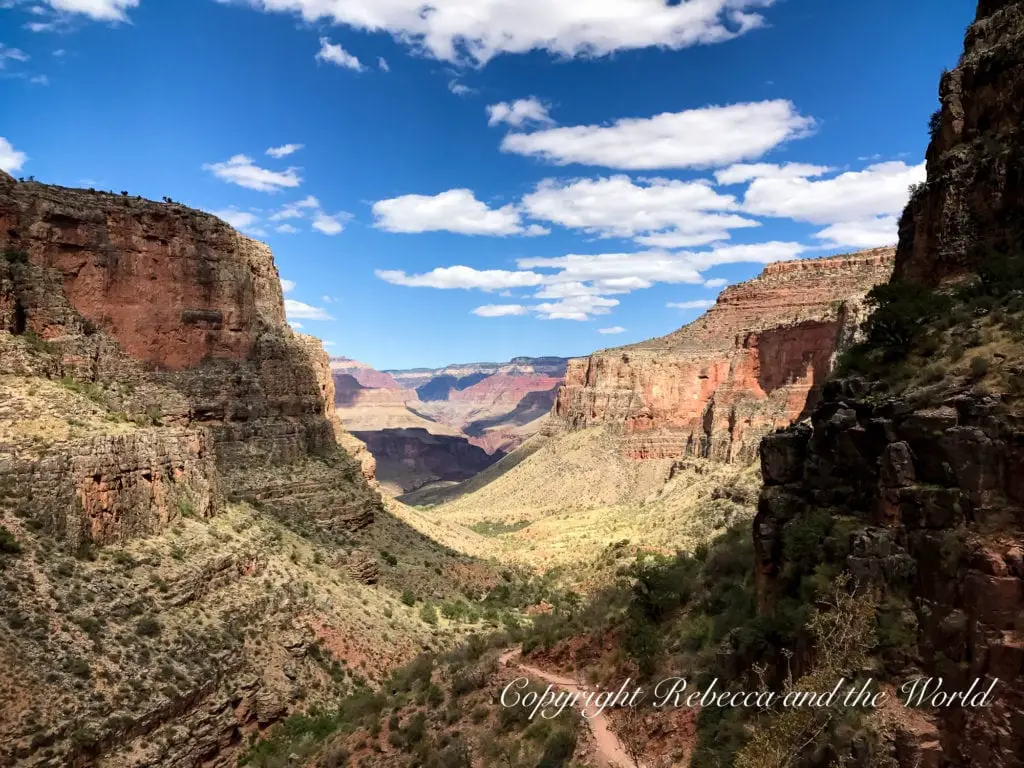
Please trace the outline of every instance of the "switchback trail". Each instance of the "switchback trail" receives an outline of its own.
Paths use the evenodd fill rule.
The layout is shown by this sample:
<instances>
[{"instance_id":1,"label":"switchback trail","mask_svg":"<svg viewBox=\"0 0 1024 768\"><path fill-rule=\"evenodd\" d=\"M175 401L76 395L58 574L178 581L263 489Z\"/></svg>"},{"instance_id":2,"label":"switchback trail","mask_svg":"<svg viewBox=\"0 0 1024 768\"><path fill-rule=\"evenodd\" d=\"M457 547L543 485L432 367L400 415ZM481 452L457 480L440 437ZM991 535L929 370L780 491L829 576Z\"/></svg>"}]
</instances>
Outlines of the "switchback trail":
<instances>
[{"instance_id":1,"label":"switchback trail","mask_svg":"<svg viewBox=\"0 0 1024 768\"><path fill-rule=\"evenodd\" d=\"M585 719L592 733L598 759L604 768L632 768L634 764L612 730L610 720L604 712L594 715L595 706L586 706L581 709L580 713L589 715ZM573 693L582 691L575 680L567 677L556 675L538 668L524 664L514 658L520 654L520 648L513 648L503 653L500 658L500 664L509 667L515 667L527 675L544 681L563 690Z\"/></svg>"}]
</instances>

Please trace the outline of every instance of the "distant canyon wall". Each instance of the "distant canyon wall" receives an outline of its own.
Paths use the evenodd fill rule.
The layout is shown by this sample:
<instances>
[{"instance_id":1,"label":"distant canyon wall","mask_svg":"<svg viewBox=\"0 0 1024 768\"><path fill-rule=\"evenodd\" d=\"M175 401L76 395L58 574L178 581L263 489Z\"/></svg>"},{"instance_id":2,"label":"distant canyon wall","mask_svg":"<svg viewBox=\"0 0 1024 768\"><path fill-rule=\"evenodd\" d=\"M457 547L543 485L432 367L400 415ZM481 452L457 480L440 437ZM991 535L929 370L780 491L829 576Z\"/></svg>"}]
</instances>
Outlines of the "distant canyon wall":
<instances>
[{"instance_id":1,"label":"distant canyon wall","mask_svg":"<svg viewBox=\"0 0 1024 768\"><path fill-rule=\"evenodd\" d=\"M606 350L570 362L563 386L559 389L553 412L554 422L564 429L580 429L601 425L621 431L623 452L634 458L706 457L724 461L751 461L756 455L758 442L765 433L800 418L812 407L839 351L850 345L865 315L864 300L869 289L890 279L894 262L894 249L889 248L821 259L770 263L757 278L725 289L714 306L698 320L667 336L625 347Z\"/></svg>"}]
</instances>

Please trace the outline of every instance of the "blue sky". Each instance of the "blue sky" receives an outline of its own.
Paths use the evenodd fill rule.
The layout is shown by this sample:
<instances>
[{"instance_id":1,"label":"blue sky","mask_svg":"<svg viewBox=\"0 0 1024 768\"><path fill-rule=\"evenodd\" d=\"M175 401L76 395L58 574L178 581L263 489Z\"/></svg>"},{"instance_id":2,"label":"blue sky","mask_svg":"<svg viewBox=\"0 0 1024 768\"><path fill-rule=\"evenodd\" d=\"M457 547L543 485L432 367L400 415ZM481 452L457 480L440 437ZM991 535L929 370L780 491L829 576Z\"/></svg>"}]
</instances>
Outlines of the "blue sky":
<instances>
[{"instance_id":1,"label":"blue sky","mask_svg":"<svg viewBox=\"0 0 1024 768\"><path fill-rule=\"evenodd\" d=\"M754 277L766 261L826 255L892 242L908 185L922 178L928 116L937 106L938 74L955 63L975 5L967 0L680 0L434 0L426 13L417 0L0 0L0 168L44 181L171 198L218 214L271 246L286 284L291 320L328 343L328 349L387 369L532 355L573 355L662 335L695 318L725 284Z\"/></svg>"}]
</instances>

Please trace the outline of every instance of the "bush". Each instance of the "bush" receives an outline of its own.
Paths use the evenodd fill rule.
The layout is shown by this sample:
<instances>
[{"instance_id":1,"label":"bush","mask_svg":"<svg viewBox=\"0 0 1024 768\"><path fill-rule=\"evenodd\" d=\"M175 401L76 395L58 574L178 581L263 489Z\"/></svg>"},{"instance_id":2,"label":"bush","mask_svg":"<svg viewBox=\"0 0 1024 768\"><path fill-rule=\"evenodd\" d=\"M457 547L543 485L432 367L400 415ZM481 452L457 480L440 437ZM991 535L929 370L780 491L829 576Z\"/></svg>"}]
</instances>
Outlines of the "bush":
<instances>
[{"instance_id":1,"label":"bush","mask_svg":"<svg viewBox=\"0 0 1024 768\"><path fill-rule=\"evenodd\" d=\"M970 361L970 374L973 379L982 379L987 375L990 369L990 364L987 358L976 356Z\"/></svg>"},{"instance_id":2,"label":"bush","mask_svg":"<svg viewBox=\"0 0 1024 768\"><path fill-rule=\"evenodd\" d=\"M420 610L420 618L427 623L433 625L438 623L437 607L431 603L425 603Z\"/></svg>"},{"instance_id":3,"label":"bush","mask_svg":"<svg viewBox=\"0 0 1024 768\"><path fill-rule=\"evenodd\" d=\"M416 601L416 596L410 589L406 588L402 593L401 598L402 603L410 607L414 605Z\"/></svg>"},{"instance_id":4,"label":"bush","mask_svg":"<svg viewBox=\"0 0 1024 768\"><path fill-rule=\"evenodd\" d=\"M139 619L136 624L135 631L139 636L148 637L154 637L160 634L161 630L161 626L157 620L150 616L146 616Z\"/></svg>"},{"instance_id":5,"label":"bush","mask_svg":"<svg viewBox=\"0 0 1024 768\"><path fill-rule=\"evenodd\" d=\"M2 255L4 260L10 264L28 264L28 256L27 252L10 249L5 249Z\"/></svg>"},{"instance_id":6,"label":"bush","mask_svg":"<svg viewBox=\"0 0 1024 768\"><path fill-rule=\"evenodd\" d=\"M21 546L9 529L4 526L0 526L0 554L4 554L15 555L21 552Z\"/></svg>"},{"instance_id":7,"label":"bush","mask_svg":"<svg viewBox=\"0 0 1024 768\"><path fill-rule=\"evenodd\" d=\"M557 729L550 734L545 742L543 754L536 768L559 768L568 764L575 750L577 738L575 733L564 729Z\"/></svg>"}]
</instances>

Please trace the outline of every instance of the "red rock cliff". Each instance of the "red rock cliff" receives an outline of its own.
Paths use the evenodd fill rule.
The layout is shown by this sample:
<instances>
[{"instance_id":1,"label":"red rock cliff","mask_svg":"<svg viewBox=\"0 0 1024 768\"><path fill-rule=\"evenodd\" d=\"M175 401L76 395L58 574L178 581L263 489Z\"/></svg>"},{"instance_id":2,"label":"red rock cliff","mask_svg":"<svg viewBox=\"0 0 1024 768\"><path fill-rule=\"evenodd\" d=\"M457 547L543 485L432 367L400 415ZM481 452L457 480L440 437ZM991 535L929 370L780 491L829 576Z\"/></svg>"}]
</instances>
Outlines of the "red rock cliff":
<instances>
[{"instance_id":1,"label":"red rock cliff","mask_svg":"<svg viewBox=\"0 0 1024 768\"><path fill-rule=\"evenodd\" d=\"M602 352L571 362L554 407L554 417L570 428L608 425L622 430L625 453L639 459L699 455L728 461L752 459L760 437L770 430L792 422L807 411L834 362L836 352L851 341L863 316L863 298L870 288L889 279L893 263L893 249L878 249L850 255L770 264L757 279L725 289L714 307L693 323L665 337Z\"/></svg>"},{"instance_id":2,"label":"red rock cliff","mask_svg":"<svg viewBox=\"0 0 1024 768\"><path fill-rule=\"evenodd\" d=\"M372 477L372 459L345 435L334 409L334 385L327 356L318 340L293 333L286 323L279 276L268 248L241 235L217 218L179 205L26 182L0 175L0 373L72 380L117 417L161 428L146 435L97 443L54 442L39 449L10 428L11 442L0 446L0 478L31 489L31 510L51 531L75 540L102 544L163 528L175 518L178 496L188 495L204 516L217 512L221 499L254 501L285 518L308 517L325 527L357 528L370 522L381 502L364 481ZM17 339L35 334L41 354L29 355ZM48 482L40 482L34 467L51 463ZM338 447L344 440L356 461Z\"/></svg>"},{"instance_id":3,"label":"red rock cliff","mask_svg":"<svg viewBox=\"0 0 1024 768\"><path fill-rule=\"evenodd\" d=\"M914 193L901 221L895 276L931 285L974 271L990 252L1017 249L1024 240L1024 118L1024 62L1019 52L1024 49L1024 4L1014 0L986 0L979 4L976 22L966 31L964 52L956 69L943 75L940 86L941 110L933 117L932 140L927 152L927 179Z\"/></svg>"},{"instance_id":4,"label":"red rock cliff","mask_svg":"<svg viewBox=\"0 0 1024 768\"><path fill-rule=\"evenodd\" d=\"M63 277L63 290L72 305L85 319L109 332L130 357L172 370L195 365L207 357L241 361L248 357L259 334L268 329L281 329L285 323L284 305L278 274L269 247L241 235L218 218L175 204L159 204L137 198L17 181L0 172L0 227L6 248L27 252L33 264L57 270Z\"/></svg>"}]
</instances>

